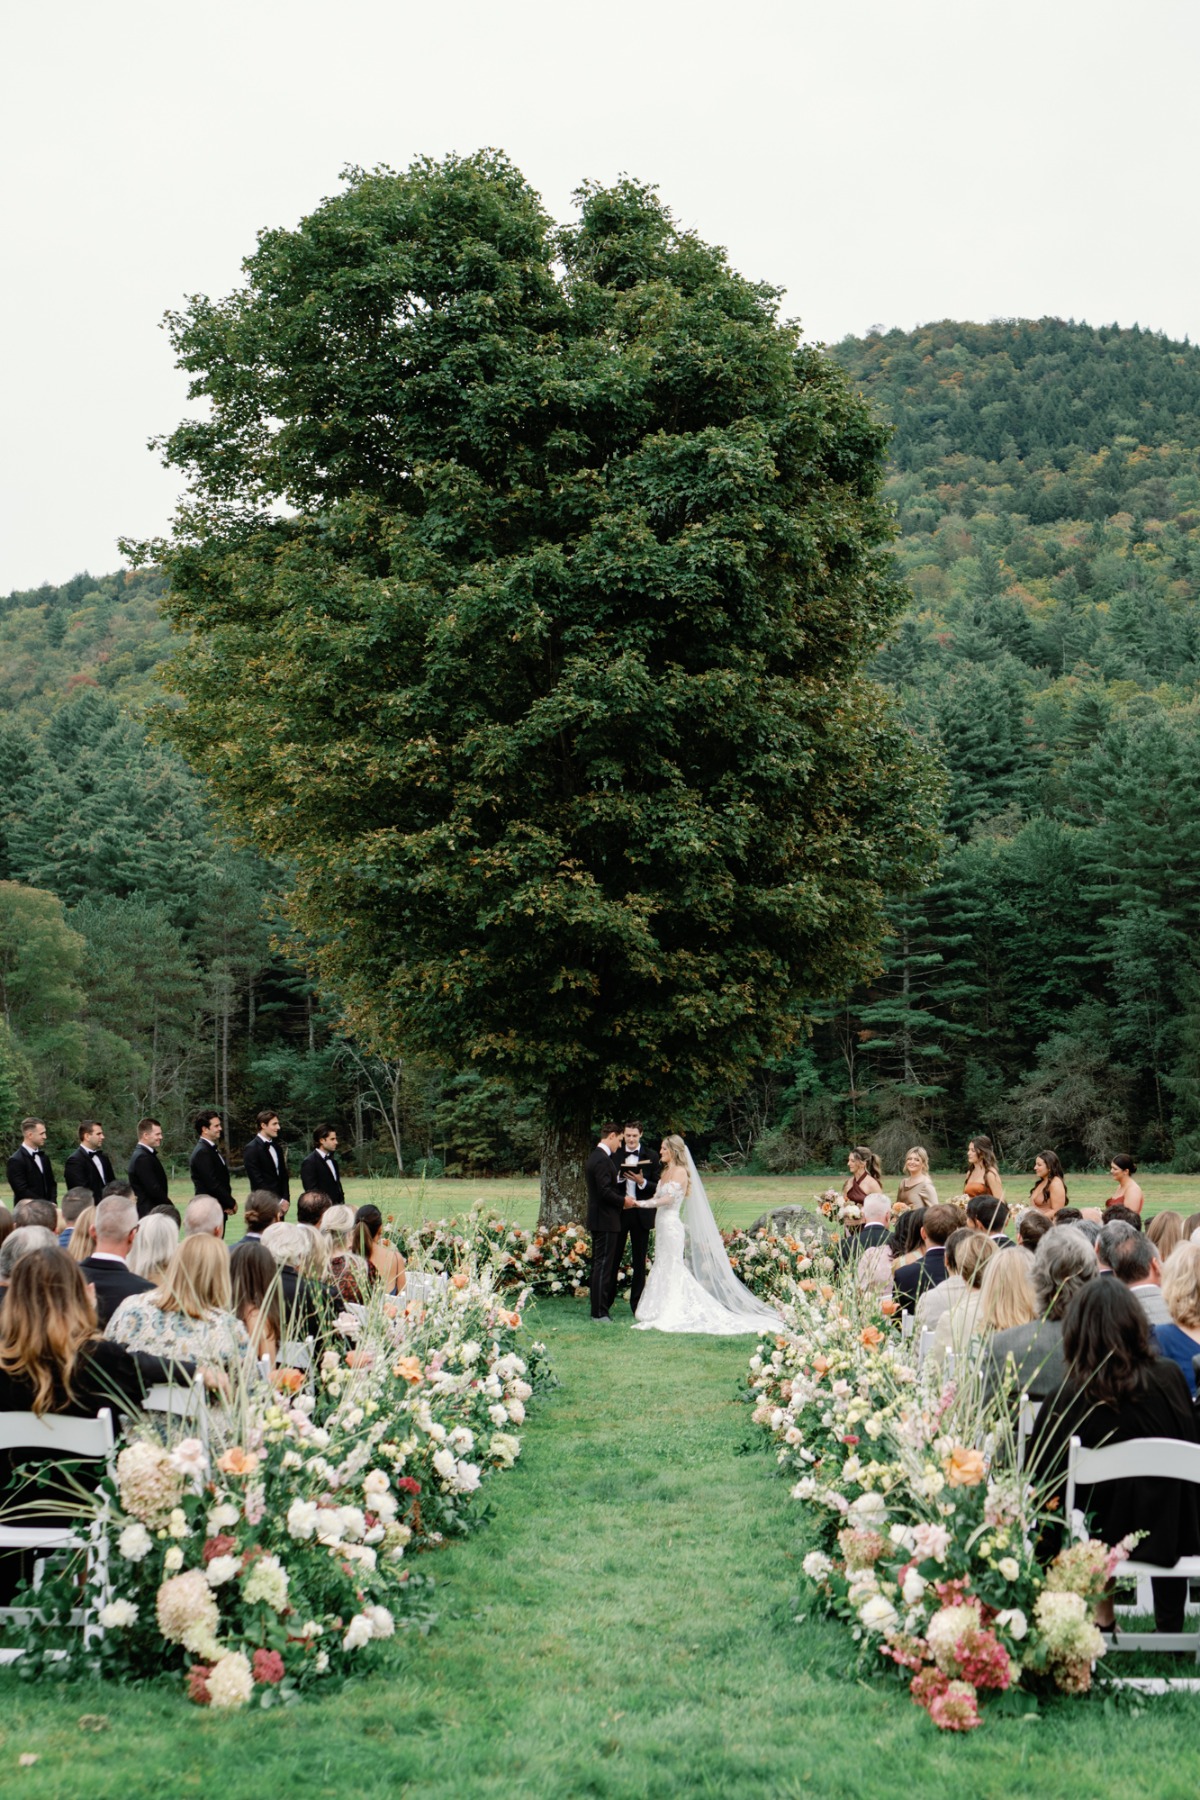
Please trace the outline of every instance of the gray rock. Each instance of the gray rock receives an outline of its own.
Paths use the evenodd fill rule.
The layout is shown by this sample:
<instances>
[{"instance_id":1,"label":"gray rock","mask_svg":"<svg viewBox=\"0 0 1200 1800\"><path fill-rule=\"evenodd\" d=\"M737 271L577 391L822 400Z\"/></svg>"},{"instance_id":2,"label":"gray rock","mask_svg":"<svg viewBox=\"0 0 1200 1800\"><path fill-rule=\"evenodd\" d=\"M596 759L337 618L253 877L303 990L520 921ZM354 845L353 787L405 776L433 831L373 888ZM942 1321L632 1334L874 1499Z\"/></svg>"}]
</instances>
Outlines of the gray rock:
<instances>
[{"instance_id":1,"label":"gray rock","mask_svg":"<svg viewBox=\"0 0 1200 1800\"><path fill-rule=\"evenodd\" d=\"M795 1236L816 1235L824 1239L835 1235L829 1221L817 1210L791 1206L776 1209L763 1214L747 1228L752 1235L762 1229L779 1236Z\"/></svg>"}]
</instances>

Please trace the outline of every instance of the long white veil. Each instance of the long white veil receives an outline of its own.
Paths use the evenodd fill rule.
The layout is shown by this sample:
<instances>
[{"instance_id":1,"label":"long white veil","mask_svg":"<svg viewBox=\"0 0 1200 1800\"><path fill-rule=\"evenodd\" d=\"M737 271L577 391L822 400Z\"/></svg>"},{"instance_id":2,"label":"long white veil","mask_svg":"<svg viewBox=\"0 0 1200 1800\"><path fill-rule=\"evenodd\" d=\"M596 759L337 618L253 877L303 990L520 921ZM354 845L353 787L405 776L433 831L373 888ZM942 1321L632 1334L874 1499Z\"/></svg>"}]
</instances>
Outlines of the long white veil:
<instances>
[{"instance_id":1,"label":"long white veil","mask_svg":"<svg viewBox=\"0 0 1200 1800\"><path fill-rule=\"evenodd\" d=\"M780 1315L748 1290L735 1275L691 1151L685 1147L686 1165L689 1177L688 1193L681 1206L681 1215L686 1228L684 1260L697 1282L726 1309L737 1316L746 1318L752 1329L781 1324Z\"/></svg>"}]
</instances>

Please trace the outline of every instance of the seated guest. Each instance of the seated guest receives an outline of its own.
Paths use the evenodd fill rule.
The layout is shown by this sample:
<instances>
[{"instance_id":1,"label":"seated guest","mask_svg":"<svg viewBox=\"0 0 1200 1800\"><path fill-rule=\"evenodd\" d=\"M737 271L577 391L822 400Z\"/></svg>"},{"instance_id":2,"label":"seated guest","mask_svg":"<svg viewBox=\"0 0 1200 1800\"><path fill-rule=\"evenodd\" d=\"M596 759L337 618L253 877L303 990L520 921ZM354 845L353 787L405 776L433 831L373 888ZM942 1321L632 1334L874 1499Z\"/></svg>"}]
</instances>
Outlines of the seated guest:
<instances>
[{"instance_id":1,"label":"seated guest","mask_svg":"<svg viewBox=\"0 0 1200 1800\"><path fill-rule=\"evenodd\" d=\"M1044 1235L1035 1253L1030 1273L1035 1315L1029 1322L998 1330L986 1343L987 1386L992 1390L1010 1370L1016 1394L1025 1393L1038 1402L1060 1389L1066 1372L1062 1348L1063 1319L1075 1295L1099 1273L1096 1257L1081 1232L1055 1228Z\"/></svg>"},{"instance_id":2,"label":"seated guest","mask_svg":"<svg viewBox=\"0 0 1200 1800\"><path fill-rule=\"evenodd\" d=\"M7 1289L12 1277L12 1272L19 1261L32 1252L50 1247L58 1248L57 1239L54 1233L41 1226L28 1226L14 1229L6 1236L0 1248L0 1294Z\"/></svg>"},{"instance_id":3,"label":"seated guest","mask_svg":"<svg viewBox=\"0 0 1200 1800\"><path fill-rule=\"evenodd\" d=\"M335 1202L330 1194L321 1190L309 1189L300 1195L297 1205L297 1223L318 1228L322 1217Z\"/></svg>"},{"instance_id":4,"label":"seated guest","mask_svg":"<svg viewBox=\"0 0 1200 1800\"><path fill-rule=\"evenodd\" d=\"M373 1275L367 1257L363 1252L362 1240L366 1239L365 1231L360 1233L356 1226L354 1212L347 1206L333 1206L325 1212L320 1225L321 1234L327 1241L330 1253L330 1281L343 1303L364 1304Z\"/></svg>"},{"instance_id":5,"label":"seated guest","mask_svg":"<svg viewBox=\"0 0 1200 1800\"><path fill-rule=\"evenodd\" d=\"M1006 1202L988 1193L971 1199L967 1207L967 1222L969 1227L988 1236L997 1247L1007 1247L1011 1242L1005 1231L1009 1210Z\"/></svg>"},{"instance_id":6,"label":"seated guest","mask_svg":"<svg viewBox=\"0 0 1200 1800\"><path fill-rule=\"evenodd\" d=\"M1142 1220L1138 1213L1120 1204L1113 1204L1105 1208L1101 1216L1102 1228L1106 1229L1111 1225L1117 1223L1124 1223L1139 1231L1142 1229Z\"/></svg>"},{"instance_id":7,"label":"seated guest","mask_svg":"<svg viewBox=\"0 0 1200 1800\"><path fill-rule=\"evenodd\" d=\"M1189 1243L1200 1241L1196 1235L1200 1230L1200 1213L1194 1213L1186 1218L1183 1223L1183 1239Z\"/></svg>"},{"instance_id":8,"label":"seated guest","mask_svg":"<svg viewBox=\"0 0 1200 1800\"><path fill-rule=\"evenodd\" d=\"M64 1222L58 1238L59 1246L64 1249L69 1248L74 1227L81 1214L94 1207L94 1200L91 1188L82 1186L69 1189L64 1196L61 1207L61 1215Z\"/></svg>"},{"instance_id":9,"label":"seated guest","mask_svg":"<svg viewBox=\"0 0 1200 1800\"><path fill-rule=\"evenodd\" d=\"M0 1247L7 1237L15 1228L11 1211L5 1206L0 1203Z\"/></svg>"},{"instance_id":10,"label":"seated guest","mask_svg":"<svg viewBox=\"0 0 1200 1800\"><path fill-rule=\"evenodd\" d=\"M261 1240L242 1240L233 1247L229 1257L233 1310L247 1332L255 1357L267 1356L274 1368L284 1339L281 1286L274 1257Z\"/></svg>"},{"instance_id":11,"label":"seated guest","mask_svg":"<svg viewBox=\"0 0 1200 1800\"><path fill-rule=\"evenodd\" d=\"M1155 1324L1152 1330L1159 1354L1174 1360L1183 1372L1194 1399L1198 1390L1194 1360L1200 1356L1200 1245L1181 1243L1169 1260L1162 1275L1162 1297L1170 1316L1170 1322Z\"/></svg>"},{"instance_id":12,"label":"seated guest","mask_svg":"<svg viewBox=\"0 0 1200 1800\"><path fill-rule=\"evenodd\" d=\"M27 1198L19 1201L13 1209L14 1227L18 1229L33 1226L38 1226L52 1231L56 1236L63 1226L56 1203L36 1198Z\"/></svg>"},{"instance_id":13,"label":"seated guest","mask_svg":"<svg viewBox=\"0 0 1200 1800\"><path fill-rule=\"evenodd\" d=\"M1138 1232L1120 1239L1109 1247L1108 1260L1113 1274L1141 1304L1150 1324L1170 1323L1170 1315L1161 1294L1162 1266L1152 1242L1144 1233Z\"/></svg>"},{"instance_id":14,"label":"seated guest","mask_svg":"<svg viewBox=\"0 0 1200 1800\"><path fill-rule=\"evenodd\" d=\"M197 1195L188 1204L184 1215L183 1234L185 1239L195 1236L206 1236L223 1237L225 1222L225 1213L216 1197Z\"/></svg>"},{"instance_id":15,"label":"seated guest","mask_svg":"<svg viewBox=\"0 0 1200 1800\"><path fill-rule=\"evenodd\" d=\"M394 1294L403 1291L406 1280L406 1265L404 1257L386 1242L382 1232L383 1218L379 1209L371 1203L358 1207L355 1217L356 1226L366 1233L364 1243L370 1265L385 1294ZM882 1248L886 1257L886 1242L889 1234L886 1226L887 1202L884 1196L870 1196L864 1204L865 1222L860 1238L860 1248ZM867 1229L877 1232L875 1238L863 1242ZM881 1208L878 1219L873 1218L872 1207ZM890 1290L890 1271L884 1291Z\"/></svg>"},{"instance_id":16,"label":"seated guest","mask_svg":"<svg viewBox=\"0 0 1200 1800\"><path fill-rule=\"evenodd\" d=\"M849 1231L836 1244L835 1259L841 1267L856 1260L863 1250L886 1245L891 1234L886 1223L890 1209L886 1194L872 1193L863 1201L863 1223L859 1229ZM382 1226L382 1215L376 1206L359 1207L355 1216L356 1222L365 1222L365 1215L370 1212L378 1223L374 1227L373 1242Z\"/></svg>"},{"instance_id":17,"label":"seated guest","mask_svg":"<svg viewBox=\"0 0 1200 1800\"><path fill-rule=\"evenodd\" d=\"M926 1209L918 1207L903 1212L894 1219L889 1247L892 1255L893 1277L897 1270L919 1260L923 1252L920 1235Z\"/></svg>"},{"instance_id":18,"label":"seated guest","mask_svg":"<svg viewBox=\"0 0 1200 1800\"><path fill-rule=\"evenodd\" d=\"M1059 1210L1053 1217L1052 1224L1057 1227L1077 1226L1083 1222L1083 1213L1079 1209L1068 1206Z\"/></svg>"},{"instance_id":19,"label":"seated guest","mask_svg":"<svg viewBox=\"0 0 1200 1800\"><path fill-rule=\"evenodd\" d=\"M318 1236L311 1228L278 1221L263 1234L262 1243L272 1256L279 1272L284 1318L284 1337L289 1338L321 1337L325 1332L330 1319L337 1309L337 1297L302 1272L310 1257L309 1238Z\"/></svg>"},{"instance_id":20,"label":"seated guest","mask_svg":"<svg viewBox=\"0 0 1200 1800\"><path fill-rule=\"evenodd\" d=\"M1063 1344L1068 1373L1062 1391L1047 1399L1030 1438L1028 1466L1034 1480L1063 1480L1070 1437L1078 1436L1085 1448L1145 1437L1167 1437L1197 1443L1197 1424L1188 1386L1175 1361L1154 1354L1145 1312L1121 1280L1093 1280L1074 1297L1064 1322ZM1128 1534L1144 1533L1133 1554L1140 1560L1167 1565L1200 1552L1200 1489L1175 1479L1133 1476L1079 1490L1075 1501L1088 1518L1092 1534L1112 1547ZM1153 1580L1155 1622L1160 1631L1182 1631L1188 1584L1185 1579L1161 1578ZM1105 1601L1096 1615L1098 1625L1112 1627L1112 1601Z\"/></svg>"},{"instance_id":21,"label":"seated guest","mask_svg":"<svg viewBox=\"0 0 1200 1800\"><path fill-rule=\"evenodd\" d=\"M1097 1263L1101 1273L1107 1275L1112 1275L1111 1255L1115 1245L1125 1239L1138 1235L1139 1228L1123 1221L1117 1221L1113 1223L1105 1223L1094 1246Z\"/></svg>"},{"instance_id":22,"label":"seated guest","mask_svg":"<svg viewBox=\"0 0 1200 1800\"><path fill-rule=\"evenodd\" d=\"M101 1200L116 1197L134 1200L136 1196L132 1186L128 1181L118 1178L106 1184L100 1196Z\"/></svg>"},{"instance_id":23,"label":"seated guest","mask_svg":"<svg viewBox=\"0 0 1200 1800\"><path fill-rule=\"evenodd\" d=\"M1029 1324L1036 1318L1038 1310L1031 1278L1033 1256L1018 1247L1016 1255L990 1258L985 1265L980 1291L979 1327L983 1331L998 1332Z\"/></svg>"},{"instance_id":24,"label":"seated guest","mask_svg":"<svg viewBox=\"0 0 1200 1800\"><path fill-rule=\"evenodd\" d=\"M156 1287L161 1287L164 1276L178 1246L178 1231L173 1221L160 1213L151 1213L142 1220L127 1259L128 1269Z\"/></svg>"},{"instance_id":25,"label":"seated guest","mask_svg":"<svg viewBox=\"0 0 1200 1800\"><path fill-rule=\"evenodd\" d=\"M200 1236L183 1240L175 1252L159 1288L123 1299L108 1321L106 1336L130 1349L182 1359L236 1373L250 1345L246 1329L233 1314L229 1256L218 1237Z\"/></svg>"},{"instance_id":26,"label":"seated guest","mask_svg":"<svg viewBox=\"0 0 1200 1800\"><path fill-rule=\"evenodd\" d=\"M157 1205L146 1216L147 1218L160 1217L171 1221L177 1234L182 1230L183 1222L183 1217L173 1202L167 1201Z\"/></svg>"},{"instance_id":27,"label":"seated guest","mask_svg":"<svg viewBox=\"0 0 1200 1800\"><path fill-rule=\"evenodd\" d=\"M1017 1244L1031 1253L1035 1251L1042 1237L1051 1227L1052 1221L1048 1216L1029 1210L1020 1219L1017 1230Z\"/></svg>"},{"instance_id":28,"label":"seated guest","mask_svg":"<svg viewBox=\"0 0 1200 1800\"><path fill-rule=\"evenodd\" d=\"M63 1246L60 1239L60 1246L65 1248L67 1253L75 1261L82 1262L92 1255L96 1247L95 1224L96 1207L90 1204L76 1218L67 1243Z\"/></svg>"},{"instance_id":29,"label":"seated guest","mask_svg":"<svg viewBox=\"0 0 1200 1800\"><path fill-rule=\"evenodd\" d=\"M270 1190L256 1189L249 1194L245 1203L245 1230L243 1236L247 1239L260 1239L267 1228L279 1221L284 1204L279 1195Z\"/></svg>"},{"instance_id":30,"label":"seated guest","mask_svg":"<svg viewBox=\"0 0 1200 1800\"><path fill-rule=\"evenodd\" d=\"M943 1313L937 1324L929 1355L935 1366L940 1365L949 1351L959 1358L968 1352L972 1338L977 1334L981 1303L981 1284L987 1264L997 1253L994 1241L979 1230L970 1230L965 1240L958 1245L955 1260L957 1271L964 1283L964 1292Z\"/></svg>"},{"instance_id":31,"label":"seated guest","mask_svg":"<svg viewBox=\"0 0 1200 1800\"><path fill-rule=\"evenodd\" d=\"M928 1287L917 1299L915 1311L917 1331L935 1330L942 1316L967 1292L967 1285L957 1266L958 1249L974 1235L968 1227L960 1227L951 1233L945 1244L946 1279L940 1285Z\"/></svg>"},{"instance_id":32,"label":"seated guest","mask_svg":"<svg viewBox=\"0 0 1200 1800\"><path fill-rule=\"evenodd\" d=\"M115 1196L101 1202L96 1209L95 1224L96 1249L80 1264L87 1281L94 1287L97 1317L101 1326L106 1327L116 1308L125 1298L153 1291L152 1284L134 1273L127 1266L128 1255L140 1225L134 1200Z\"/></svg>"},{"instance_id":33,"label":"seated guest","mask_svg":"<svg viewBox=\"0 0 1200 1800\"><path fill-rule=\"evenodd\" d=\"M330 1242L316 1226L302 1225L304 1248L297 1265L298 1272L304 1279L317 1284L323 1289L328 1289L330 1280Z\"/></svg>"},{"instance_id":34,"label":"seated guest","mask_svg":"<svg viewBox=\"0 0 1200 1800\"><path fill-rule=\"evenodd\" d=\"M1170 1210L1165 1210L1153 1216L1144 1228L1146 1236L1154 1245L1161 1263L1164 1267L1177 1247L1183 1240L1183 1221L1180 1215Z\"/></svg>"},{"instance_id":35,"label":"seated guest","mask_svg":"<svg viewBox=\"0 0 1200 1800\"><path fill-rule=\"evenodd\" d=\"M105 1406L117 1413L136 1413L148 1385L190 1377L192 1372L151 1357L132 1357L123 1347L102 1338L82 1267L52 1242L40 1245L16 1262L0 1319L0 1412L29 1412L93 1418ZM9 1484L17 1466L36 1462L39 1471L31 1484L37 1502L36 1525L55 1523L73 1516L64 1492L64 1512L48 1512L47 1463L70 1461L79 1479L79 1459L26 1449L0 1449L0 1494L5 1494L5 1512L10 1521L16 1508ZM0 1561L0 1601L8 1599L24 1569L20 1552Z\"/></svg>"},{"instance_id":36,"label":"seated guest","mask_svg":"<svg viewBox=\"0 0 1200 1800\"><path fill-rule=\"evenodd\" d=\"M954 1208L948 1205L941 1204L926 1209L920 1231L923 1252L920 1261L906 1264L896 1271L894 1283L895 1296L903 1311L912 1312L919 1296L927 1287L938 1285L946 1279L944 1246L949 1236L959 1226L959 1217Z\"/></svg>"}]
</instances>

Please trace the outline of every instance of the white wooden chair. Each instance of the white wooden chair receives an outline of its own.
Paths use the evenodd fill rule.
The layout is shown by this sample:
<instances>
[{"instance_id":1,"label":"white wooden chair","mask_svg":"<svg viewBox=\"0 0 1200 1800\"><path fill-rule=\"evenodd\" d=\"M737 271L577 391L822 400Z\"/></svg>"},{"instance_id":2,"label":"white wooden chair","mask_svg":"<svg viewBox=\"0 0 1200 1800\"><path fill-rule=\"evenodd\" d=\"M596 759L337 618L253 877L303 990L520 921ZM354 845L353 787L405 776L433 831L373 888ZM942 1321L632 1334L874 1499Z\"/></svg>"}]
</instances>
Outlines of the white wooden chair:
<instances>
[{"instance_id":1,"label":"white wooden chair","mask_svg":"<svg viewBox=\"0 0 1200 1800\"><path fill-rule=\"evenodd\" d=\"M147 1391L142 1405L145 1412L167 1415L195 1425L196 1435L204 1444L208 1444L208 1409L206 1392L202 1381L197 1379L191 1384L154 1384Z\"/></svg>"},{"instance_id":2,"label":"white wooden chair","mask_svg":"<svg viewBox=\"0 0 1200 1800\"><path fill-rule=\"evenodd\" d=\"M1077 1488L1120 1479L1147 1478L1175 1479L1200 1487L1200 1445L1169 1438L1134 1439L1086 1450L1076 1436L1069 1445L1065 1516L1073 1519ZM1111 1647L1117 1651L1148 1651L1191 1652L1200 1664L1200 1619L1193 1628L1180 1633L1119 1631ZM1168 1577L1200 1581L1200 1555L1184 1557L1171 1567L1162 1567L1141 1560L1135 1556L1118 1563L1113 1575L1118 1582L1136 1581L1141 1595L1143 1580ZM1157 1683L1148 1691L1162 1691ZM1168 1682L1162 1685L1168 1688L1177 1684ZM1187 1682L1189 1690L1197 1683Z\"/></svg>"},{"instance_id":3,"label":"white wooden chair","mask_svg":"<svg viewBox=\"0 0 1200 1800\"><path fill-rule=\"evenodd\" d=\"M915 1325L915 1315L911 1312L901 1313L901 1335L904 1340L910 1339L914 1335Z\"/></svg>"},{"instance_id":4,"label":"white wooden chair","mask_svg":"<svg viewBox=\"0 0 1200 1800\"><path fill-rule=\"evenodd\" d=\"M918 1373L922 1373L936 1333L933 1328L923 1327L920 1332L918 1340L918 1356L917 1365Z\"/></svg>"},{"instance_id":5,"label":"white wooden chair","mask_svg":"<svg viewBox=\"0 0 1200 1800\"><path fill-rule=\"evenodd\" d=\"M1022 1393L1018 1414L1016 1457L1016 1465L1018 1473L1024 1470L1028 1440L1041 1409L1042 1402L1032 1401L1027 1393Z\"/></svg>"},{"instance_id":6,"label":"white wooden chair","mask_svg":"<svg viewBox=\"0 0 1200 1800\"><path fill-rule=\"evenodd\" d=\"M310 1337L303 1340L288 1340L283 1343L277 1356L277 1366L281 1368L295 1368L307 1373L311 1369L314 1339Z\"/></svg>"},{"instance_id":7,"label":"white wooden chair","mask_svg":"<svg viewBox=\"0 0 1200 1800\"><path fill-rule=\"evenodd\" d=\"M79 1418L56 1414L0 1412L0 1449L12 1452L38 1452L111 1464L116 1444L112 1412L105 1407L93 1418ZM107 1557L107 1540L100 1521L92 1521L85 1531L65 1523L41 1527L23 1523L0 1525L0 1551L29 1551L35 1554L33 1587L40 1585L47 1555L60 1552L78 1553L105 1565ZM0 1626L7 1622L25 1627L37 1613L31 1607L0 1607ZM99 1628L86 1626L83 1612L72 1612L72 1623L84 1629L86 1643ZM0 1651L0 1663L11 1663L23 1654L22 1650L4 1649Z\"/></svg>"}]
</instances>

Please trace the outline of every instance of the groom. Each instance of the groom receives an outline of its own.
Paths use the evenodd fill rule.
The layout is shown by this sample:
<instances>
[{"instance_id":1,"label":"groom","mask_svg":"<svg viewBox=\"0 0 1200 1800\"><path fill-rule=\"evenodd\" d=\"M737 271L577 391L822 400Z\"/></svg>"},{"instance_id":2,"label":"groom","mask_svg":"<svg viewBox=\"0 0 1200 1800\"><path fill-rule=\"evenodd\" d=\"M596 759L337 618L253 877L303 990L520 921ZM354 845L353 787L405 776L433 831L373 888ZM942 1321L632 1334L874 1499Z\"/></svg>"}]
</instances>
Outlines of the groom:
<instances>
[{"instance_id":1,"label":"groom","mask_svg":"<svg viewBox=\"0 0 1200 1800\"><path fill-rule=\"evenodd\" d=\"M615 1124L606 1124L585 1166L585 1175L588 1197L588 1226L592 1239L592 1260L590 1282L591 1317L593 1321L612 1323L610 1308L616 1293L619 1264L624 1244L623 1213L634 1208L635 1202L626 1196L619 1178L615 1158L623 1134Z\"/></svg>"}]
</instances>

